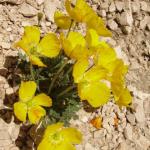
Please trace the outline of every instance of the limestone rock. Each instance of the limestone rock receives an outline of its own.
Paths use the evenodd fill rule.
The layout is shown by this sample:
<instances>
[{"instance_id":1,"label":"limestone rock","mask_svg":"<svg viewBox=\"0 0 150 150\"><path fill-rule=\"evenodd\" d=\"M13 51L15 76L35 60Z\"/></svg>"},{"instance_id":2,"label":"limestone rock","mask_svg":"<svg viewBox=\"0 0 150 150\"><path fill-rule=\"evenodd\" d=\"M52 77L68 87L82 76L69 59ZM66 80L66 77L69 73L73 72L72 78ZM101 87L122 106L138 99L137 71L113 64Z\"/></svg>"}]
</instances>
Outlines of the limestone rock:
<instances>
[{"instance_id":1,"label":"limestone rock","mask_svg":"<svg viewBox=\"0 0 150 150\"><path fill-rule=\"evenodd\" d=\"M123 10L124 6L124 2L120 1L115 1L116 9L120 12Z\"/></svg>"},{"instance_id":2,"label":"limestone rock","mask_svg":"<svg viewBox=\"0 0 150 150\"><path fill-rule=\"evenodd\" d=\"M26 17L32 17L36 15L38 14L36 13L38 13L36 9L30 5L26 3L23 3L20 8L19 11L20 13Z\"/></svg>"},{"instance_id":3,"label":"limestone rock","mask_svg":"<svg viewBox=\"0 0 150 150\"><path fill-rule=\"evenodd\" d=\"M132 14L126 11L127 12L122 12L120 16L118 16L118 21L120 25L128 26L132 26L133 22L133 19Z\"/></svg>"},{"instance_id":4,"label":"limestone rock","mask_svg":"<svg viewBox=\"0 0 150 150\"><path fill-rule=\"evenodd\" d=\"M109 21L108 19L108 26L111 30L115 30L114 31L118 29L118 25L114 20L110 19Z\"/></svg>"},{"instance_id":5,"label":"limestone rock","mask_svg":"<svg viewBox=\"0 0 150 150\"><path fill-rule=\"evenodd\" d=\"M50 21L54 22L54 13L56 10L56 9L60 7L60 1L58 0L45 0L44 5L44 10L47 20Z\"/></svg>"}]
</instances>

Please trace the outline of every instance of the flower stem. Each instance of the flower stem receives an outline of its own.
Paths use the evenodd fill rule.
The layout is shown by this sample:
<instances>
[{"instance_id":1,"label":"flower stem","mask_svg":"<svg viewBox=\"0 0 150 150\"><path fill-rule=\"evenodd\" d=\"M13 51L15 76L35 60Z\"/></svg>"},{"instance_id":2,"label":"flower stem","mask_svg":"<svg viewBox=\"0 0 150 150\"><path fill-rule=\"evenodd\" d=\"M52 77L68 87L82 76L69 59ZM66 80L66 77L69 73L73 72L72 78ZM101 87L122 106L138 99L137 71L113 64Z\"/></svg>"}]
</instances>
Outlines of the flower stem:
<instances>
[{"instance_id":1,"label":"flower stem","mask_svg":"<svg viewBox=\"0 0 150 150\"><path fill-rule=\"evenodd\" d=\"M48 90L48 96L50 94L53 87L57 79L64 68L68 63L68 60L65 60L64 64L61 66L52 80Z\"/></svg>"},{"instance_id":2,"label":"flower stem","mask_svg":"<svg viewBox=\"0 0 150 150\"><path fill-rule=\"evenodd\" d=\"M63 91L59 94L58 94L57 98L61 97L62 96L70 91L76 87L75 85L72 85L68 87Z\"/></svg>"},{"instance_id":3,"label":"flower stem","mask_svg":"<svg viewBox=\"0 0 150 150\"><path fill-rule=\"evenodd\" d=\"M33 81L35 81L33 69L33 66L30 62L30 70L31 76Z\"/></svg>"},{"instance_id":4,"label":"flower stem","mask_svg":"<svg viewBox=\"0 0 150 150\"><path fill-rule=\"evenodd\" d=\"M74 21L72 19L70 25L70 26L67 33L66 37L68 37L68 36L70 32Z\"/></svg>"}]
</instances>

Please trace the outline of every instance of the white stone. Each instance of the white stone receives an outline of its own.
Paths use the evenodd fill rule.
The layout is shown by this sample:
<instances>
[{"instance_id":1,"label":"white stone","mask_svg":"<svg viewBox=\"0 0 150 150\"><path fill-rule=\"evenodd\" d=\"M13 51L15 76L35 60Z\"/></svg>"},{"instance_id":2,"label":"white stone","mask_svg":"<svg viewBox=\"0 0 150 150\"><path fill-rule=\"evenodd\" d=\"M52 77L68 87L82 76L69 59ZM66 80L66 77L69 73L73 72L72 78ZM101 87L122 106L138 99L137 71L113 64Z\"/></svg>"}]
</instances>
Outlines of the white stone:
<instances>
[{"instance_id":1,"label":"white stone","mask_svg":"<svg viewBox=\"0 0 150 150\"><path fill-rule=\"evenodd\" d=\"M150 145L150 140L145 137L145 136L142 135L141 134L139 138L134 140L139 147L143 149L141 150L148 150L148 149Z\"/></svg>"},{"instance_id":2,"label":"white stone","mask_svg":"<svg viewBox=\"0 0 150 150\"><path fill-rule=\"evenodd\" d=\"M30 5L26 3L23 3L20 8L19 11L19 12L25 16L26 17L32 17L36 15L37 15L38 11L33 7ZM50 8L51 8L51 7L50 6Z\"/></svg>"},{"instance_id":3,"label":"white stone","mask_svg":"<svg viewBox=\"0 0 150 150\"><path fill-rule=\"evenodd\" d=\"M50 21L54 22L54 13L56 10L56 9L60 7L60 1L58 0L45 0L44 5L44 10L47 20Z\"/></svg>"},{"instance_id":4,"label":"white stone","mask_svg":"<svg viewBox=\"0 0 150 150\"><path fill-rule=\"evenodd\" d=\"M117 19L119 19L119 23L122 25L127 26L132 26L133 22L133 18L131 13L127 12L123 12L119 18Z\"/></svg>"},{"instance_id":5,"label":"white stone","mask_svg":"<svg viewBox=\"0 0 150 150\"><path fill-rule=\"evenodd\" d=\"M124 134L127 139L132 140L133 136L132 134L133 134L132 126L128 123L124 131Z\"/></svg>"},{"instance_id":6,"label":"white stone","mask_svg":"<svg viewBox=\"0 0 150 150\"><path fill-rule=\"evenodd\" d=\"M118 25L114 20L110 19L109 21L108 19L108 25L110 29L115 31L116 30L118 29Z\"/></svg>"},{"instance_id":7,"label":"white stone","mask_svg":"<svg viewBox=\"0 0 150 150\"><path fill-rule=\"evenodd\" d=\"M134 114L129 114L127 116L127 120L132 124L130 125L135 125L135 118Z\"/></svg>"},{"instance_id":8,"label":"white stone","mask_svg":"<svg viewBox=\"0 0 150 150\"><path fill-rule=\"evenodd\" d=\"M118 150L130 150L128 145L127 145L126 141L122 141L124 142L120 143L117 149Z\"/></svg>"},{"instance_id":9,"label":"white stone","mask_svg":"<svg viewBox=\"0 0 150 150\"><path fill-rule=\"evenodd\" d=\"M115 12L116 10L116 6L115 6L114 2L112 2L109 7L109 12Z\"/></svg>"},{"instance_id":10,"label":"white stone","mask_svg":"<svg viewBox=\"0 0 150 150\"><path fill-rule=\"evenodd\" d=\"M85 146L85 150L96 150L90 143L86 143Z\"/></svg>"},{"instance_id":11,"label":"white stone","mask_svg":"<svg viewBox=\"0 0 150 150\"><path fill-rule=\"evenodd\" d=\"M138 13L140 10L140 5L139 1L135 1L131 3L132 11L134 13Z\"/></svg>"},{"instance_id":12,"label":"white stone","mask_svg":"<svg viewBox=\"0 0 150 150\"><path fill-rule=\"evenodd\" d=\"M37 4L40 5L44 3L44 0L36 0Z\"/></svg>"},{"instance_id":13,"label":"white stone","mask_svg":"<svg viewBox=\"0 0 150 150\"><path fill-rule=\"evenodd\" d=\"M103 9L98 12L100 16L105 17L106 17L106 11Z\"/></svg>"},{"instance_id":14,"label":"white stone","mask_svg":"<svg viewBox=\"0 0 150 150\"><path fill-rule=\"evenodd\" d=\"M14 93L13 88L10 88L6 89L6 94L9 95Z\"/></svg>"},{"instance_id":15,"label":"white stone","mask_svg":"<svg viewBox=\"0 0 150 150\"><path fill-rule=\"evenodd\" d=\"M124 6L124 2L119 1L115 1L116 9L120 12L123 10Z\"/></svg>"},{"instance_id":16,"label":"white stone","mask_svg":"<svg viewBox=\"0 0 150 150\"><path fill-rule=\"evenodd\" d=\"M10 49L11 45L11 44L6 42L2 42L1 44L2 48L6 49Z\"/></svg>"},{"instance_id":17,"label":"white stone","mask_svg":"<svg viewBox=\"0 0 150 150\"><path fill-rule=\"evenodd\" d=\"M143 19L143 20L140 21L140 27L141 29L145 29L148 23L149 25L150 23L150 17L149 16L145 16Z\"/></svg>"},{"instance_id":18,"label":"white stone","mask_svg":"<svg viewBox=\"0 0 150 150\"><path fill-rule=\"evenodd\" d=\"M148 5L145 1L141 1L140 3L141 7L141 10L146 11L148 10Z\"/></svg>"}]
</instances>

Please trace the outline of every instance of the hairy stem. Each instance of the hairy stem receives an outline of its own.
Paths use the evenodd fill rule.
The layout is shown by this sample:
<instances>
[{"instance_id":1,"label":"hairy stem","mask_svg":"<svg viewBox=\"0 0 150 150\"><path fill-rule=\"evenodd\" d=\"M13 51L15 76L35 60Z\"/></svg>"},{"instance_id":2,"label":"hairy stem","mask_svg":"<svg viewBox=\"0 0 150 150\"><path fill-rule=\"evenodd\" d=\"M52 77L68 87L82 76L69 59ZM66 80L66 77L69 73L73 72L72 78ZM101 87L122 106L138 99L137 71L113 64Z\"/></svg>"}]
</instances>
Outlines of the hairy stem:
<instances>
[{"instance_id":1,"label":"hairy stem","mask_svg":"<svg viewBox=\"0 0 150 150\"><path fill-rule=\"evenodd\" d=\"M68 60L65 60L64 64L61 66L52 80L48 90L48 96L50 94L53 87L57 79L64 68L68 63Z\"/></svg>"},{"instance_id":2,"label":"hairy stem","mask_svg":"<svg viewBox=\"0 0 150 150\"><path fill-rule=\"evenodd\" d=\"M71 23L66 36L67 38L70 32L74 21L72 20L71 19Z\"/></svg>"},{"instance_id":3,"label":"hairy stem","mask_svg":"<svg viewBox=\"0 0 150 150\"><path fill-rule=\"evenodd\" d=\"M72 85L68 87L63 91L59 94L58 94L57 98L58 98L64 95L76 87L75 85Z\"/></svg>"},{"instance_id":4,"label":"hairy stem","mask_svg":"<svg viewBox=\"0 0 150 150\"><path fill-rule=\"evenodd\" d=\"M33 69L33 66L30 62L30 73L33 81L35 81Z\"/></svg>"}]
</instances>

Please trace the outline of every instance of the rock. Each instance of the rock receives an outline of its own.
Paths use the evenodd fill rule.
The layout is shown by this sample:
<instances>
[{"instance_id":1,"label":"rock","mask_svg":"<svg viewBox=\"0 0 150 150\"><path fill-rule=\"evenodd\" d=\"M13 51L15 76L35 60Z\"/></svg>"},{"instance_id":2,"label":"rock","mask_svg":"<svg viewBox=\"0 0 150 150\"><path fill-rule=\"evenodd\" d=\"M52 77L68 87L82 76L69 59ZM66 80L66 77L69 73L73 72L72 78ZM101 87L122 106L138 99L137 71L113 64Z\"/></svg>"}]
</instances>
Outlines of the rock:
<instances>
[{"instance_id":1,"label":"rock","mask_svg":"<svg viewBox=\"0 0 150 150\"><path fill-rule=\"evenodd\" d=\"M4 55L1 55L0 53L0 68L2 68L4 64L5 58L4 60Z\"/></svg>"},{"instance_id":2,"label":"rock","mask_svg":"<svg viewBox=\"0 0 150 150\"><path fill-rule=\"evenodd\" d=\"M109 7L109 12L115 12L116 10L116 6L115 6L114 2L112 2Z\"/></svg>"},{"instance_id":3,"label":"rock","mask_svg":"<svg viewBox=\"0 0 150 150\"><path fill-rule=\"evenodd\" d=\"M7 3L15 4L18 5L22 3L23 3L24 0L0 0L0 3L6 2Z\"/></svg>"},{"instance_id":4,"label":"rock","mask_svg":"<svg viewBox=\"0 0 150 150\"><path fill-rule=\"evenodd\" d=\"M132 113L129 114L126 116L128 121L132 124L130 125L135 125L135 118L134 114L130 114Z\"/></svg>"},{"instance_id":5,"label":"rock","mask_svg":"<svg viewBox=\"0 0 150 150\"><path fill-rule=\"evenodd\" d=\"M54 13L56 10L56 9L60 7L60 1L58 0L45 0L44 5L44 10L47 20L50 21L54 22Z\"/></svg>"},{"instance_id":6,"label":"rock","mask_svg":"<svg viewBox=\"0 0 150 150\"><path fill-rule=\"evenodd\" d=\"M118 150L129 150L129 146L127 145L126 141L122 141L124 142L120 143L117 149Z\"/></svg>"},{"instance_id":7,"label":"rock","mask_svg":"<svg viewBox=\"0 0 150 150\"><path fill-rule=\"evenodd\" d=\"M102 9L103 10L98 11L98 14L102 17L106 17L106 11Z\"/></svg>"},{"instance_id":8,"label":"rock","mask_svg":"<svg viewBox=\"0 0 150 150\"><path fill-rule=\"evenodd\" d=\"M126 139L131 140L132 140L133 134L132 136L133 133L132 126L128 123L124 131L124 136L125 134Z\"/></svg>"},{"instance_id":9,"label":"rock","mask_svg":"<svg viewBox=\"0 0 150 150\"><path fill-rule=\"evenodd\" d=\"M20 13L26 17L32 17L36 15L37 15L38 11L33 7L30 5L26 3L22 4L19 10Z\"/></svg>"},{"instance_id":10,"label":"rock","mask_svg":"<svg viewBox=\"0 0 150 150\"><path fill-rule=\"evenodd\" d=\"M126 34L130 34L132 31L132 27L130 26L123 26L122 29L123 33Z\"/></svg>"},{"instance_id":11,"label":"rock","mask_svg":"<svg viewBox=\"0 0 150 150\"><path fill-rule=\"evenodd\" d=\"M86 143L85 146L85 150L95 150L95 149L90 143Z\"/></svg>"},{"instance_id":12,"label":"rock","mask_svg":"<svg viewBox=\"0 0 150 150\"><path fill-rule=\"evenodd\" d=\"M119 1L115 1L116 9L120 12L123 10L124 6L124 2Z\"/></svg>"},{"instance_id":13,"label":"rock","mask_svg":"<svg viewBox=\"0 0 150 150\"><path fill-rule=\"evenodd\" d=\"M139 138L137 138L134 140L137 145L143 150L148 150L148 149L150 145L150 140L145 137L146 136L140 135Z\"/></svg>"},{"instance_id":14,"label":"rock","mask_svg":"<svg viewBox=\"0 0 150 150\"><path fill-rule=\"evenodd\" d=\"M133 19L132 14L131 14L128 12L122 12L120 16L119 15L117 19L119 23L120 24L126 26L132 26L133 22Z\"/></svg>"},{"instance_id":15,"label":"rock","mask_svg":"<svg viewBox=\"0 0 150 150\"><path fill-rule=\"evenodd\" d=\"M148 99L144 100L143 104L144 108L145 115L146 114L150 114L150 99L149 101L150 96Z\"/></svg>"},{"instance_id":16,"label":"rock","mask_svg":"<svg viewBox=\"0 0 150 150\"><path fill-rule=\"evenodd\" d=\"M146 122L145 121L145 117L143 105L143 101L141 100L138 100L134 101L134 105L133 103L136 113L135 111L135 115L137 122L142 123Z\"/></svg>"},{"instance_id":17,"label":"rock","mask_svg":"<svg viewBox=\"0 0 150 150\"><path fill-rule=\"evenodd\" d=\"M138 13L140 10L140 5L139 1L133 1L132 3L131 1L132 12L134 13Z\"/></svg>"},{"instance_id":18,"label":"rock","mask_svg":"<svg viewBox=\"0 0 150 150\"><path fill-rule=\"evenodd\" d=\"M44 3L44 0L36 0L37 4L40 5Z\"/></svg>"},{"instance_id":19,"label":"rock","mask_svg":"<svg viewBox=\"0 0 150 150\"><path fill-rule=\"evenodd\" d=\"M147 2L143 1L140 2L141 10L146 11L148 10L148 6Z\"/></svg>"},{"instance_id":20,"label":"rock","mask_svg":"<svg viewBox=\"0 0 150 150\"><path fill-rule=\"evenodd\" d=\"M108 20L107 24L108 22L108 26L111 30L115 30L114 31L118 29L118 24L113 20L112 19Z\"/></svg>"},{"instance_id":21,"label":"rock","mask_svg":"<svg viewBox=\"0 0 150 150\"><path fill-rule=\"evenodd\" d=\"M11 45L11 44L6 42L2 42L1 44L2 48L6 49L10 49Z\"/></svg>"},{"instance_id":22,"label":"rock","mask_svg":"<svg viewBox=\"0 0 150 150\"><path fill-rule=\"evenodd\" d=\"M10 88L6 89L6 94L9 95L14 93L13 88Z\"/></svg>"},{"instance_id":23,"label":"rock","mask_svg":"<svg viewBox=\"0 0 150 150\"><path fill-rule=\"evenodd\" d=\"M145 29L148 23L149 25L150 23L150 17L149 16L145 16L143 19L143 20L140 21L140 27L141 29Z\"/></svg>"}]
</instances>

